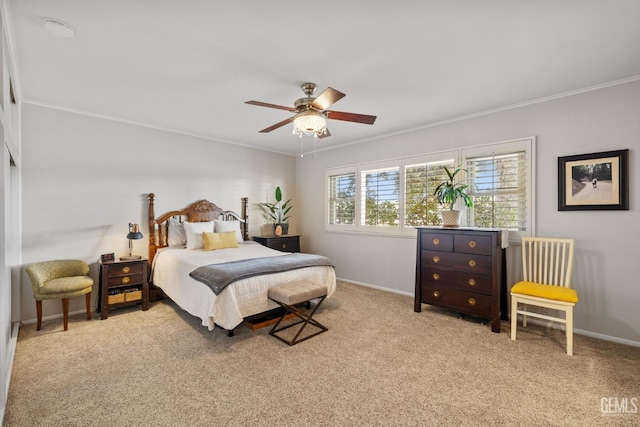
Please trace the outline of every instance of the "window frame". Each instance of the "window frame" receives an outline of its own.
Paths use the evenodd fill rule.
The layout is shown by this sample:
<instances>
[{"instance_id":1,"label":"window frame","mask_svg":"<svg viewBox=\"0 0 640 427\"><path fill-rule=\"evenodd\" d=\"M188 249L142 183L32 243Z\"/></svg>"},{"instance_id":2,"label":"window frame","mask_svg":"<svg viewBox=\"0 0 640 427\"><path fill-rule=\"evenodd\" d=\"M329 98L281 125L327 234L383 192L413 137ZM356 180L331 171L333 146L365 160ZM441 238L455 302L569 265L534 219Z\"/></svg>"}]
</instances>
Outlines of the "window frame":
<instances>
[{"instance_id":1,"label":"window frame","mask_svg":"<svg viewBox=\"0 0 640 427\"><path fill-rule=\"evenodd\" d=\"M325 169L325 231L401 237L413 237L417 235L415 226L405 225L406 168L424 163L439 163L453 158L454 165L463 165L464 170L468 159L486 156L506 154L521 151L526 151L525 169L526 185L525 231L510 231L508 239L512 242L519 242L522 235L529 236L535 236L535 147L536 137L534 136L472 146L461 147L456 149L399 158ZM398 226L383 226L362 224L363 212L363 192L365 185L362 181L362 174L368 170L398 168L399 172L399 222ZM329 224L330 214L330 208L329 179L333 176L355 173L356 185L354 216L353 224ZM458 201L455 208L463 212L462 223L466 223L467 212ZM459 176L460 182L467 182L467 175L463 170Z\"/></svg>"}]
</instances>

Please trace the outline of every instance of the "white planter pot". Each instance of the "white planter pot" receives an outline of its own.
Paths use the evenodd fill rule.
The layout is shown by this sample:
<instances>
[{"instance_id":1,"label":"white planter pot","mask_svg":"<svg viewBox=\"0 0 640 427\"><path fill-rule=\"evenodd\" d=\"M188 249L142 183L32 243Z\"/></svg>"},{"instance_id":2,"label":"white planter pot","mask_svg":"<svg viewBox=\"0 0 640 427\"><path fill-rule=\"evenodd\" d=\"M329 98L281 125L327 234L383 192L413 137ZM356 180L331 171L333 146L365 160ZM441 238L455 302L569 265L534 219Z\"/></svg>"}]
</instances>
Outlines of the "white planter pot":
<instances>
[{"instance_id":1,"label":"white planter pot","mask_svg":"<svg viewBox=\"0 0 640 427\"><path fill-rule=\"evenodd\" d=\"M441 226L451 228L456 228L460 226L460 216L461 212L457 210L442 210L441 215L443 224Z\"/></svg>"}]
</instances>

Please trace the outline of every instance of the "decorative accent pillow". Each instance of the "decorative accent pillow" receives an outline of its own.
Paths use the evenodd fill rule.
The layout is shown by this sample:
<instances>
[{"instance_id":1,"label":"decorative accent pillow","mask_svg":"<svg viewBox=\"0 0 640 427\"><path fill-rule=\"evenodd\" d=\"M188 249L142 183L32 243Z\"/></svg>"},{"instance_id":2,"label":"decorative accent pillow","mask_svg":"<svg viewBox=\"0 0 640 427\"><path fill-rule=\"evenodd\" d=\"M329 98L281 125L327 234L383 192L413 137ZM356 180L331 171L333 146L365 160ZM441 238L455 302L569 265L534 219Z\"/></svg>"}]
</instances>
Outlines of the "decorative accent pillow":
<instances>
[{"instance_id":1,"label":"decorative accent pillow","mask_svg":"<svg viewBox=\"0 0 640 427\"><path fill-rule=\"evenodd\" d=\"M168 243L167 241L169 247L185 247L187 243L187 238L185 229L183 224L178 220L174 218L169 218L168 223Z\"/></svg>"},{"instance_id":2,"label":"decorative accent pillow","mask_svg":"<svg viewBox=\"0 0 640 427\"><path fill-rule=\"evenodd\" d=\"M226 232L235 231L238 244L239 243L243 243L243 239L242 234L240 228L240 221L234 221L214 220L215 224L215 232L222 233Z\"/></svg>"},{"instance_id":3,"label":"decorative accent pillow","mask_svg":"<svg viewBox=\"0 0 640 427\"><path fill-rule=\"evenodd\" d=\"M239 248L235 231L230 231L228 232L219 233L211 232L203 232L204 250L212 250L230 248Z\"/></svg>"},{"instance_id":4,"label":"decorative accent pillow","mask_svg":"<svg viewBox=\"0 0 640 427\"><path fill-rule=\"evenodd\" d=\"M214 232L214 224L211 220L210 222L184 222L184 226L186 233L187 240L186 247L189 250L198 249L202 249L204 245L203 240L202 233L207 232Z\"/></svg>"}]
</instances>

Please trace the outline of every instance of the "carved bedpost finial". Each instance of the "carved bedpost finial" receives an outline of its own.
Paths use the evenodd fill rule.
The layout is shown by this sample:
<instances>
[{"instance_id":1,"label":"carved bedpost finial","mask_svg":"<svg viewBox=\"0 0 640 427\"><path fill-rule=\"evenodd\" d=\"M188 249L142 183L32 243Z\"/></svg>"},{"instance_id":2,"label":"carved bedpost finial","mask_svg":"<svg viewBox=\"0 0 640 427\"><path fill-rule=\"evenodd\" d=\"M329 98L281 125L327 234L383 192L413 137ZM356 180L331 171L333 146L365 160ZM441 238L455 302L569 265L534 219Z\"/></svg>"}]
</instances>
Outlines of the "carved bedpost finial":
<instances>
[{"instance_id":1,"label":"carved bedpost finial","mask_svg":"<svg viewBox=\"0 0 640 427\"><path fill-rule=\"evenodd\" d=\"M241 200L241 215L244 220L244 227L242 228L243 240L245 241L249 240L248 233L249 224L248 217L247 206L248 208L248 197L243 197Z\"/></svg>"},{"instance_id":2,"label":"carved bedpost finial","mask_svg":"<svg viewBox=\"0 0 640 427\"><path fill-rule=\"evenodd\" d=\"M149 193L148 200L149 198L149 252L150 260L153 255L151 254L152 248L151 250L152 245L155 248L156 243L155 238L155 222L154 201L154 197L155 197L154 193ZM153 251L155 255L155 250Z\"/></svg>"}]
</instances>

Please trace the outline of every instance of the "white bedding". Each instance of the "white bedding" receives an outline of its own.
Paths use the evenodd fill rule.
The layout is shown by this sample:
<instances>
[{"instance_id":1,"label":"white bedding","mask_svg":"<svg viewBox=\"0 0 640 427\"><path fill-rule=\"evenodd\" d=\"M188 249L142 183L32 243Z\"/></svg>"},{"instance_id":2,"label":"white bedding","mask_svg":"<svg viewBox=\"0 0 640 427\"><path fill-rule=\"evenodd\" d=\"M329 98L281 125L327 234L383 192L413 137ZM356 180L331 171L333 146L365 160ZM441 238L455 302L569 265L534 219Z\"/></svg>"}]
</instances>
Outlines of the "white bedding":
<instances>
[{"instance_id":1,"label":"white bedding","mask_svg":"<svg viewBox=\"0 0 640 427\"><path fill-rule=\"evenodd\" d=\"M200 266L261 257L286 256L290 254L274 250L252 241L247 241L234 248L209 251L174 248L163 248L156 253L153 264L152 281L158 287L181 308L202 320L202 325L207 326L209 330L213 330L216 324L228 330L232 330L243 321L244 317L260 313L279 306L267 298L268 289L279 284L302 280L327 286L329 298L335 291L336 283L335 270L331 267L322 266L302 268L286 272L252 277L232 283L217 296L213 292L208 286L189 277L189 273Z\"/></svg>"}]
</instances>

